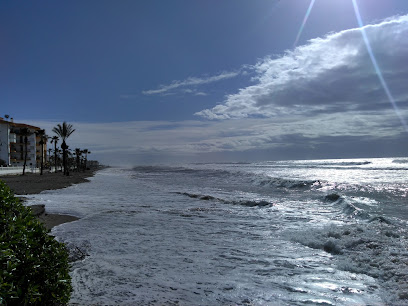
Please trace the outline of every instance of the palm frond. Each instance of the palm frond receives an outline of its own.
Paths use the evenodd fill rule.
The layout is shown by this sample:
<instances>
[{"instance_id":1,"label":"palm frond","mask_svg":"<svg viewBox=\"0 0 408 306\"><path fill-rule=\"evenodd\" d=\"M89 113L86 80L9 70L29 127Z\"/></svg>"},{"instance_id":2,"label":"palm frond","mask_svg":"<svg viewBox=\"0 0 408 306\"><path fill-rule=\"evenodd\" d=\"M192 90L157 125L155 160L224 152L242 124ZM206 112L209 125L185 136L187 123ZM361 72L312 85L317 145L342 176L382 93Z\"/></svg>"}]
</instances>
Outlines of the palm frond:
<instances>
[{"instance_id":1,"label":"palm frond","mask_svg":"<svg viewBox=\"0 0 408 306\"><path fill-rule=\"evenodd\" d=\"M69 124L64 121L62 125L61 124L57 124L57 126L53 128L52 132L53 131L56 134L64 141L75 131L72 124Z\"/></svg>"}]
</instances>

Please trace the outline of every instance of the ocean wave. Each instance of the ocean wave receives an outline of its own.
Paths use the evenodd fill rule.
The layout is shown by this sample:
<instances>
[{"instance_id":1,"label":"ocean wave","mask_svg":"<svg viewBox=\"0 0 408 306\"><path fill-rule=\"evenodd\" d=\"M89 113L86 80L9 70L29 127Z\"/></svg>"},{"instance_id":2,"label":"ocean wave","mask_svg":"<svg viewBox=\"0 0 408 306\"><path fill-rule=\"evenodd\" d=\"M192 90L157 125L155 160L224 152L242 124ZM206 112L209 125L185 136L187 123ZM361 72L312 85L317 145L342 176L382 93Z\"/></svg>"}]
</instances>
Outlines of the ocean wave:
<instances>
[{"instance_id":1,"label":"ocean wave","mask_svg":"<svg viewBox=\"0 0 408 306\"><path fill-rule=\"evenodd\" d=\"M325 201L334 202L340 199L341 197L340 195L336 193L331 193L333 194L329 194L324 197L324 199Z\"/></svg>"},{"instance_id":2,"label":"ocean wave","mask_svg":"<svg viewBox=\"0 0 408 306\"><path fill-rule=\"evenodd\" d=\"M324 251L333 255L338 268L349 272L366 274L378 280L388 294L385 298L387 304L396 304L400 305L408 303L408 252L406 248L408 244L408 237L406 229L402 226L395 225L388 220L382 217L376 217L371 219L366 223L341 226L332 226L300 232L290 233L290 239L293 241L314 249L319 249Z\"/></svg>"},{"instance_id":3,"label":"ocean wave","mask_svg":"<svg viewBox=\"0 0 408 306\"><path fill-rule=\"evenodd\" d=\"M392 221L391 221L386 218L382 216L374 216L376 217L372 217L369 221L370 222L377 222L389 224L392 224Z\"/></svg>"},{"instance_id":4,"label":"ocean wave","mask_svg":"<svg viewBox=\"0 0 408 306\"><path fill-rule=\"evenodd\" d=\"M208 201L209 200L223 201L222 199L207 195L196 194L192 193L182 192L175 192L175 194L177 194L187 196L191 198L202 200Z\"/></svg>"},{"instance_id":5,"label":"ocean wave","mask_svg":"<svg viewBox=\"0 0 408 306\"><path fill-rule=\"evenodd\" d=\"M362 161L360 162L330 162L319 164L321 165L338 166L358 166L371 164L373 162L367 161Z\"/></svg>"},{"instance_id":6,"label":"ocean wave","mask_svg":"<svg viewBox=\"0 0 408 306\"><path fill-rule=\"evenodd\" d=\"M186 196L195 199L206 201L215 201L227 204L237 205L249 207L263 207L273 205L273 204L267 201L263 200L238 200L230 201L232 200L227 200L209 195L205 195L192 193L182 192L174 192L177 194Z\"/></svg>"},{"instance_id":7,"label":"ocean wave","mask_svg":"<svg viewBox=\"0 0 408 306\"><path fill-rule=\"evenodd\" d=\"M396 159L392 161L392 163L403 164L408 164L408 159Z\"/></svg>"},{"instance_id":8,"label":"ocean wave","mask_svg":"<svg viewBox=\"0 0 408 306\"><path fill-rule=\"evenodd\" d=\"M262 175L263 176L257 176L252 179L252 184L257 185L263 187L267 186L268 187L282 188L293 189L306 189L321 184L321 182L317 180L297 180L280 178L272 177L266 177Z\"/></svg>"},{"instance_id":9,"label":"ocean wave","mask_svg":"<svg viewBox=\"0 0 408 306\"><path fill-rule=\"evenodd\" d=\"M349 198L348 198L336 193L332 193L325 196L324 195L323 201L332 203L335 205L339 205L341 208L341 212L348 217L354 218L363 219L365 220L370 218L370 214L362 208L361 208L357 206L359 202L358 198L353 201Z\"/></svg>"},{"instance_id":10,"label":"ocean wave","mask_svg":"<svg viewBox=\"0 0 408 306\"><path fill-rule=\"evenodd\" d=\"M356 166L363 166L368 165L373 163L369 161L304 161L302 162L296 162L289 164L273 165L274 167L277 166L283 167L308 168L336 168L341 169L345 167Z\"/></svg>"},{"instance_id":11,"label":"ocean wave","mask_svg":"<svg viewBox=\"0 0 408 306\"><path fill-rule=\"evenodd\" d=\"M179 174L183 175L187 174L193 177L202 177L206 178L211 177L226 177L235 176L241 172L235 171L231 171L223 169L196 169L188 167L176 166L137 166L132 168L133 171L146 174L159 174L168 175L175 174L175 175Z\"/></svg>"},{"instance_id":12,"label":"ocean wave","mask_svg":"<svg viewBox=\"0 0 408 306\"><path fill-rule=\"evenodd\" d=\"M147 173L166 172L164 173L171 172L195 172L193 171L195 170L184 167L171 166L151 165L147 165L149 166L136 166L132 168L133 171Z\"/></svg>"},{"instance_id":13,"label":"ocean wave","mask_svg":"<svg viewBox=\"0 0 408 306\"><path fill-rule=\"evenodd\" d=\"M217 165L249 165L253 163L249 162L212 162L212 163L209 164ZM195 165L206 165L210 163L207 162L198 162L194 163L191 164Z\"/></svg>"},{"instance_id":14,"label":"ocean wave","mask_svg":"<svg viewBox=\"0 0 408 306\"><path fill-rule=\"evenodd\" d=\"M346 201L344 201L343 213L349 217L361 219L366 219L370 218L370 217L369 213L360 208L353 204Z\"/></svg>"}]
</instances>

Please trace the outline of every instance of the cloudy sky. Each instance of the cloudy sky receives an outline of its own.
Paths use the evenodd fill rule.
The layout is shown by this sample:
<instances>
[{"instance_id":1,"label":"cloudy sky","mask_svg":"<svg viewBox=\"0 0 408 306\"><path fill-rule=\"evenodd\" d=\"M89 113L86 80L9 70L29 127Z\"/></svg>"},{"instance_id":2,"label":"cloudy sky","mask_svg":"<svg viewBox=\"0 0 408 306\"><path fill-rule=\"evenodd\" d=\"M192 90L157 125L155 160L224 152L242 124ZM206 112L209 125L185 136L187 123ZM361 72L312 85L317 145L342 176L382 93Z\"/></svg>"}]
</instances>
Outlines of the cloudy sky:
<instances>
[{"instance_id":1,"label":"cloudy sky","mask_svg":"<svg viewBox=\"0 0 408 306\"><path fill-rule=\"evenodd\" d=\"M51 1L0 1L0 115L9 114L17 122L25 122L45 128L50 136L52 127L64 120L74 125L76 132L67 140L70 147L90 148L93 157L110 164L129 164L186 161L238 161L292 159L408 156L408 0L222 0L127 1L89 0Z\"/></svg>"}]
</instances>

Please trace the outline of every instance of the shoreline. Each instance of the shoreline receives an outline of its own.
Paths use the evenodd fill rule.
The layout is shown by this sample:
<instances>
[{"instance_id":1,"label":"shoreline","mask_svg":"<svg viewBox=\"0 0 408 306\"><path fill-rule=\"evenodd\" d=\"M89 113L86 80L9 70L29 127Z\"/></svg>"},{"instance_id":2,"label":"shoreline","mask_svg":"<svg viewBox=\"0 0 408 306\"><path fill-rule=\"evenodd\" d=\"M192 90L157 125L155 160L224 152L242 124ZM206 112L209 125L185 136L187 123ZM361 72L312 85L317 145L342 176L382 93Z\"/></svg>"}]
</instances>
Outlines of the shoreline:
<instances>
[{"instance_id":1,"label":"shoreline","mask_svg":"<svg viewBox=\"0 0 408 306\"><path fill-rule=\"evenodd\" d=\"M89 182L89 178L94 176L96 172L104 168L105 167L99 167L83 172L71 172L69 176L65 176L60 172L54 173L44 172L43 175L30 173L26 173L24 176L20 174L15 175L1 175L0 180L7 184L15 195L23 201L25 201L25 195L38 194L46 190L54 190L66 188L72 185ZM49 230L56 226L61 224L78 220L79 218L74 216L62 214L48 214L45 210L45 205L35 205L26 207L30 207L33 213L44 225Z\"/></svg>"},{"instance_id":2,"label":"shoreline","mask_svg":"<svg viewBox=\"0 0 408 306\"><path fill-rule=\"evenodd\" d=\"M20 174L16 174L0 175L0 180L4 181L10 188L17 197L32 194L38 194L46 190L53 190L66 188L74 184L89 182L88 178L94 176L95 172L103 168L97 168L83 172L71 172L69 176L65 176L60 172L55 173L45 172L41 175L38 173L26 173L24 176Z\"/></svg>"}]
</instances>

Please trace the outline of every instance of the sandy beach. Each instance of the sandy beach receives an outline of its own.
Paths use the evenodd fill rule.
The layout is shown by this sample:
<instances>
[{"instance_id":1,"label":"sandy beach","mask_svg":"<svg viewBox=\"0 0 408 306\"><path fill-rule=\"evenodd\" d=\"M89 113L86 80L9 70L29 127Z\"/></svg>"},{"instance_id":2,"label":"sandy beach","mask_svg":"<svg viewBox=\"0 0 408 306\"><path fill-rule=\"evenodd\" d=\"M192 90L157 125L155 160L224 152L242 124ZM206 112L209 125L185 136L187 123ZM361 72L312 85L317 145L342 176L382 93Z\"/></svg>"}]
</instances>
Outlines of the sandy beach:
<instances>
[{"instance_id":1,"label":"sandy beach","mask_svg":"<svg viewBox=\"0 0 408 306\"><path fill-rule=\"evenodd\" d=\"M0 176L0 180L5 182L10 187L17 197L19 197L24 200L24 195L33 194L37 194L46 190L52 190L65 188L75 184L84 183L89 181L88 178L94 175L98 169L93 169L85 172L71 172L69 176L64 176L61 172L57 173L44 173L43 175L30 173L26 173L25 175L6 175ZM45 226L46 228L50 229L55 226L68 222L78 220L78 218L74 216L58 214L48 214L45 210L43 205L37 205L32 207L33 212Z\"/></svg>"}]
</instances>

